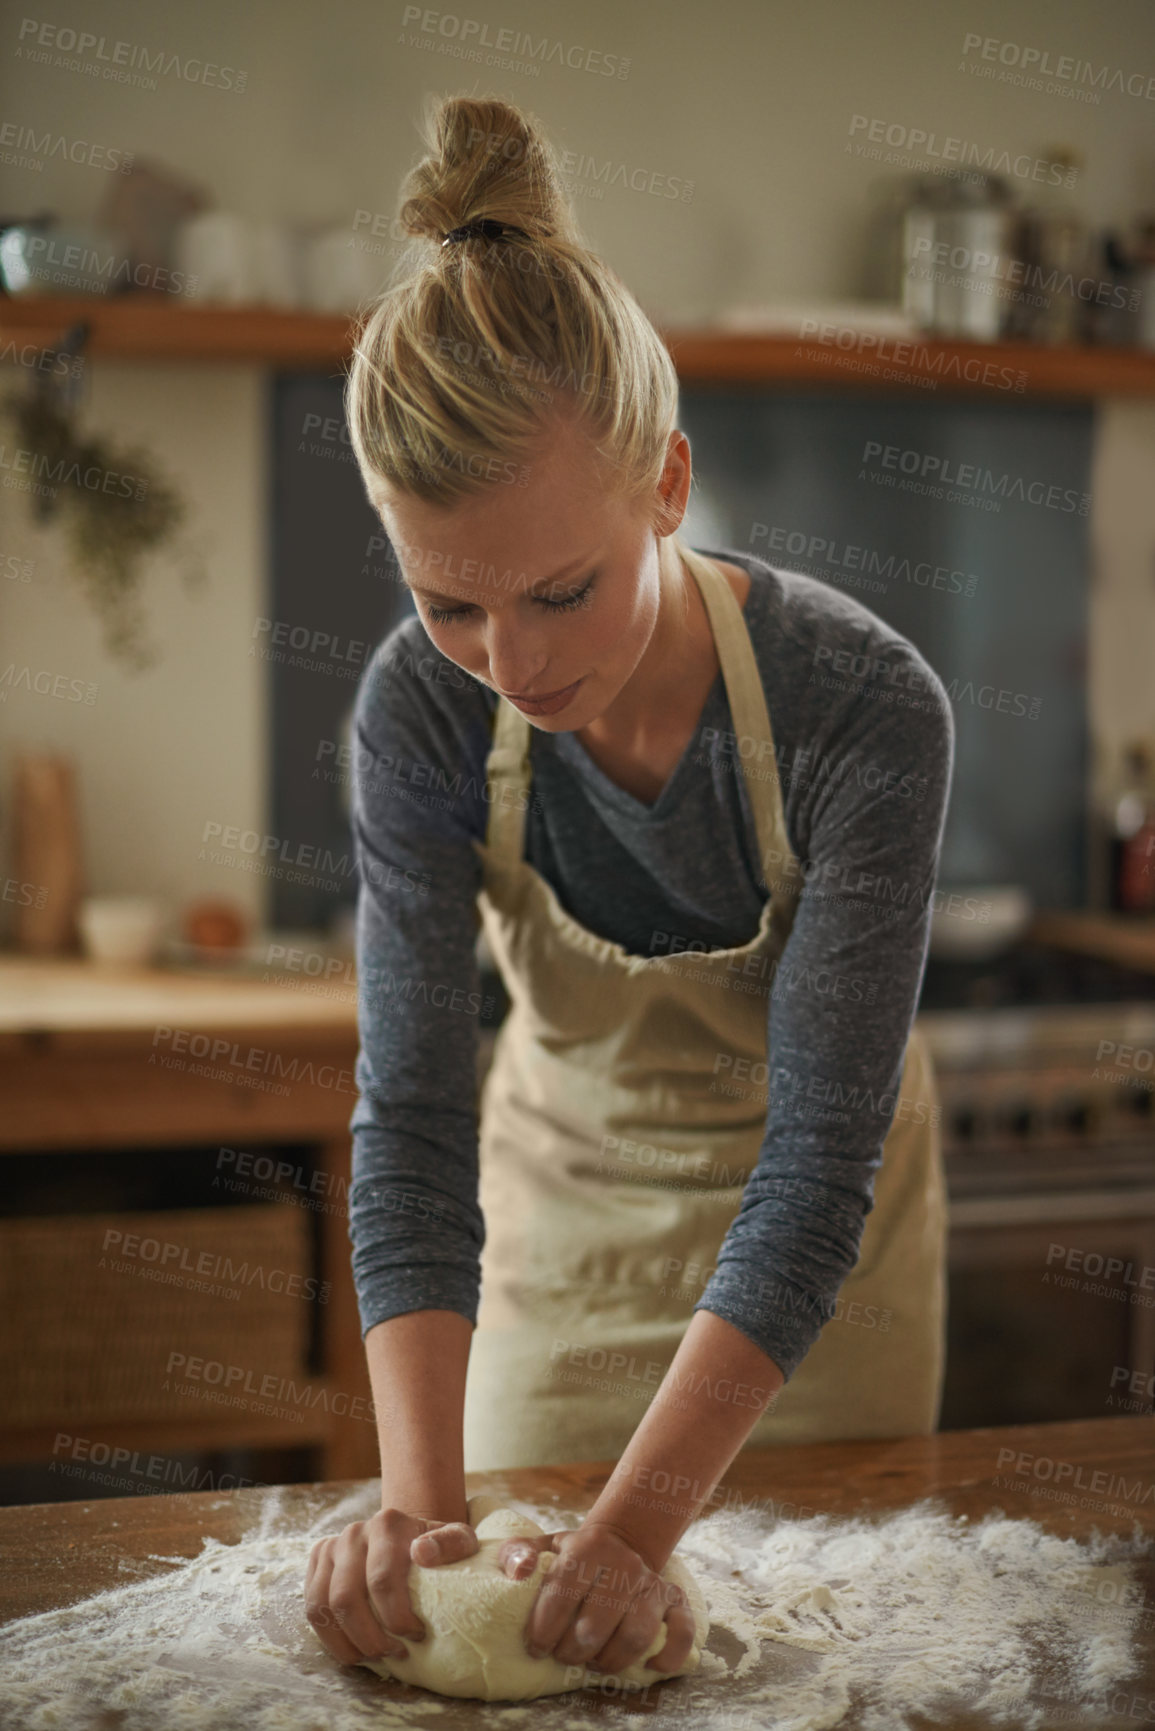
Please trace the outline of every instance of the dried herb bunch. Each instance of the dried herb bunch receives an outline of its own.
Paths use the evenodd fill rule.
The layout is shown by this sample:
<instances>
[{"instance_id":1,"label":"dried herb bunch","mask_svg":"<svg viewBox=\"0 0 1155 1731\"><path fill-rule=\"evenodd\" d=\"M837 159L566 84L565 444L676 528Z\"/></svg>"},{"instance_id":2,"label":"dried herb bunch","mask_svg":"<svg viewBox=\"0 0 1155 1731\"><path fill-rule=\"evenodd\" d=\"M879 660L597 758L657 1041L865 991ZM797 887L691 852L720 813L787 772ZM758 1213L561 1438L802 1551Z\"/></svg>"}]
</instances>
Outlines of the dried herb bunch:
<instances>
[{"instance_id":1,"label":"dried herb bunch","mask_svg":"<svg viewBox=\"0 0 1155 1731\"><path fill-rule=\"evenodd\" d=\"M146 640L142 560L169 539L187 516L184 501L146 452L98 435L81 436L66 400L42 387L6 398L2 408L15 427L20 468L28 475L33 514L41 523L60 519L72 550L74 570L103 626L107 652L135 671L144 671L158 661L157 651Z\"/></svg>"}]
</instances>

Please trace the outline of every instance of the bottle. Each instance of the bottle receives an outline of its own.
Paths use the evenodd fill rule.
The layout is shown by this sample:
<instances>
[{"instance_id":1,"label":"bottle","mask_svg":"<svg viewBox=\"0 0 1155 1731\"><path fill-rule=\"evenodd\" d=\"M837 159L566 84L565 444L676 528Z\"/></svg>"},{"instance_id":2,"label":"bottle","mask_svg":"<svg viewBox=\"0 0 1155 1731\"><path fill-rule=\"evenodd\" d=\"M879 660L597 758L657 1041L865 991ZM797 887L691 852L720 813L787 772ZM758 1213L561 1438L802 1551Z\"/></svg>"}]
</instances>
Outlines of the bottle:
<instances>
[{"instance_id":1,"label":"bottle","mask_svg":"<svg viewBox=\"0 0 1155 1731\"><path fill-rule=\"evenodd\" d=\"M1084 165L1081 154L1069 146L1055 146L1044 155L1060 178L1058 185L1042 183L1020 220L1019 245L1025 263L1023 335L1037 342L1057 345L1082 343L1089 336L1087 304L1077 291L1093 262L1094 252L1089 227L1064 189L1075 183Z\"/></svg>"},{"instance_id":2,"label":"bottle","mask_svg":"<svg viewBox=\"0 0 1155 1731\"><path fill-rule=\"evenodd\" d=\"M1095 242L1094 295L1087 307L1088 340L1097 345L1113 347L1134 347L1139 340L1140 325L1139 308L1144 298L1140 284L1140 272L1144 267L1128 250L1124 234L1119 228L1098 231Z\"/></svg>"},{"instance_id":3,"label":"bottle","mask_svg":"<svg viewBox=\"0 0 1155 1731\"><path fill-rule=\"evenodd\" d=\"M1138 309L1136 342L1142 348L1155 349L1155 236L1155 218L1146 215L1136 223L1136 241L1132 257L1135 270L1135 286Z\"/></svg>"},{"instance_id":4,"label":"bottle","mask_svg":"<svg viewBox=\"0 0 1155 1731\"><path fill-rule=\"evenodd\" d=\"M1111 809L1111 907L1121 913L1155 916L1155 753L1150 742L1140 739L1128 743L1123 749L1123 771Z\"/></svg>"}]
</instances>

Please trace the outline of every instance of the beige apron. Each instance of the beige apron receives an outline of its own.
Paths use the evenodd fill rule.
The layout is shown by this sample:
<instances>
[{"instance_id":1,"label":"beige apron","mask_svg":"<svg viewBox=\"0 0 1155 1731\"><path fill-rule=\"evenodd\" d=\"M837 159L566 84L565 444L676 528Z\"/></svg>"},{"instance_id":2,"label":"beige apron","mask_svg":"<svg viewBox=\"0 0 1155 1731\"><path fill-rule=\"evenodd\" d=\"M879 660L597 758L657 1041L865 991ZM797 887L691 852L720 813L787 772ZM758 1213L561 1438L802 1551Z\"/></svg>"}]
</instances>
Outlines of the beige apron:
<instances>
[{"instance_id":1,"label":"beige apron","mask_svg":"<svg viewBox=\"0 0 1155 1731\"><path fill-rule=\"evenodd\" d=\"M512 999L481 1094L480 1199L487 1227L478 1326L472 1338L465 1407L465 1467L470 1471L620 1457L677 1349L759 1156L765 1128L768 999L803 881L787 839L769 716L742 609L723 575L693 549L680 548L710 618L736 735L760 742L748 760L772 769L745 773L769 895L754 939L733 949L641 957L583 927L565 912L550 885L522 858L531 724L500 699L487 773L491 803L478 904L488 943ZM750 1434L746 1447L929 1432L937 1427L944 1360L946 1199L933 1072L922 1035L912 1028L897 1102L856 1264L814 1346ZM768 1311L790 1300L768 1269L763 1287Z\"/></svg>"}]
</instances>

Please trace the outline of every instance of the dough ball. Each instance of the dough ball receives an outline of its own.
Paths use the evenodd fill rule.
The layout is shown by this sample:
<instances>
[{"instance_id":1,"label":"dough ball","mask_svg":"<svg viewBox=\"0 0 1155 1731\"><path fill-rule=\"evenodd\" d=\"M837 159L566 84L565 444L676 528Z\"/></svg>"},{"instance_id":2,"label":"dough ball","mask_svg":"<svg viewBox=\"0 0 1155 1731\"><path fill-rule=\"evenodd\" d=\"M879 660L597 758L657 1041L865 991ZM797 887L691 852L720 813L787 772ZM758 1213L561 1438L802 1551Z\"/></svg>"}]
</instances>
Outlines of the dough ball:
<instances>
[{"instance_id":1,"label":"dough ball","mask_svg":"<svg viewBox=\"0 0 1155 1731\"><path fill-rule=\"evenodd\" d=\"M524 1700L580 1688L590 1681L583 1666L568 1666L550 1655L534 1660L524 1650L523 1631L543 1576L559 1559L553 1551L541 1551L532 1575L513 1582L498 1568L500 1546L511 1537L540 1537L545 1529L491 1497L473 1497L467 1509L479 1541L478 1553L457 1562L428 1568L411 1563L409 1581L412 1604L428 1630L424 1641L408 1643L407 1658L361 1661L381 1676L396 1678L444 1695L492 1700ZM661 1573L664 1579L683 1588L695 1625L694 1642L681 1669L668 1675L681 1675L697 1669L709 1629L709 1614L699 1585L679 1557L672 1556ZM645 1662L664 1647L668 1626L663 1622L643 1656L614 1679L619 1684L645 1685L664 1680L666 1674L647 1669ZM598 1683L610 1680L611 1673L598 1673Z\"/></svg>"}]
</instances>

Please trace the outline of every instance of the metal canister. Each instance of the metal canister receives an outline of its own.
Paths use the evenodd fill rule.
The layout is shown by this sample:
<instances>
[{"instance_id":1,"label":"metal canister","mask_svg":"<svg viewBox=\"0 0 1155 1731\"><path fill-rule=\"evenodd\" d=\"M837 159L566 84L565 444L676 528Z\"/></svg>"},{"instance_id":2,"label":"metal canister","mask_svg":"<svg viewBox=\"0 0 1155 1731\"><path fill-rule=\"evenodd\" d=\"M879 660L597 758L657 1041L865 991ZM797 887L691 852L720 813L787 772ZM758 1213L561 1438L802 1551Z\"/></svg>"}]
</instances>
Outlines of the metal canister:
<instances>
[{"instance_id":1,"label":"metal canister","mask_svg":"<svg viewBox=\"0 0 1155 1731\"><path fill-rule=\"evenodd\" d=\"M914 176L901 227L902 310L928 332L968 340L997 340L1009 329L1014 303L1018 221L1011 189L1001 177L958 170L950 174Z\"/></svg>"}]
</instances>

